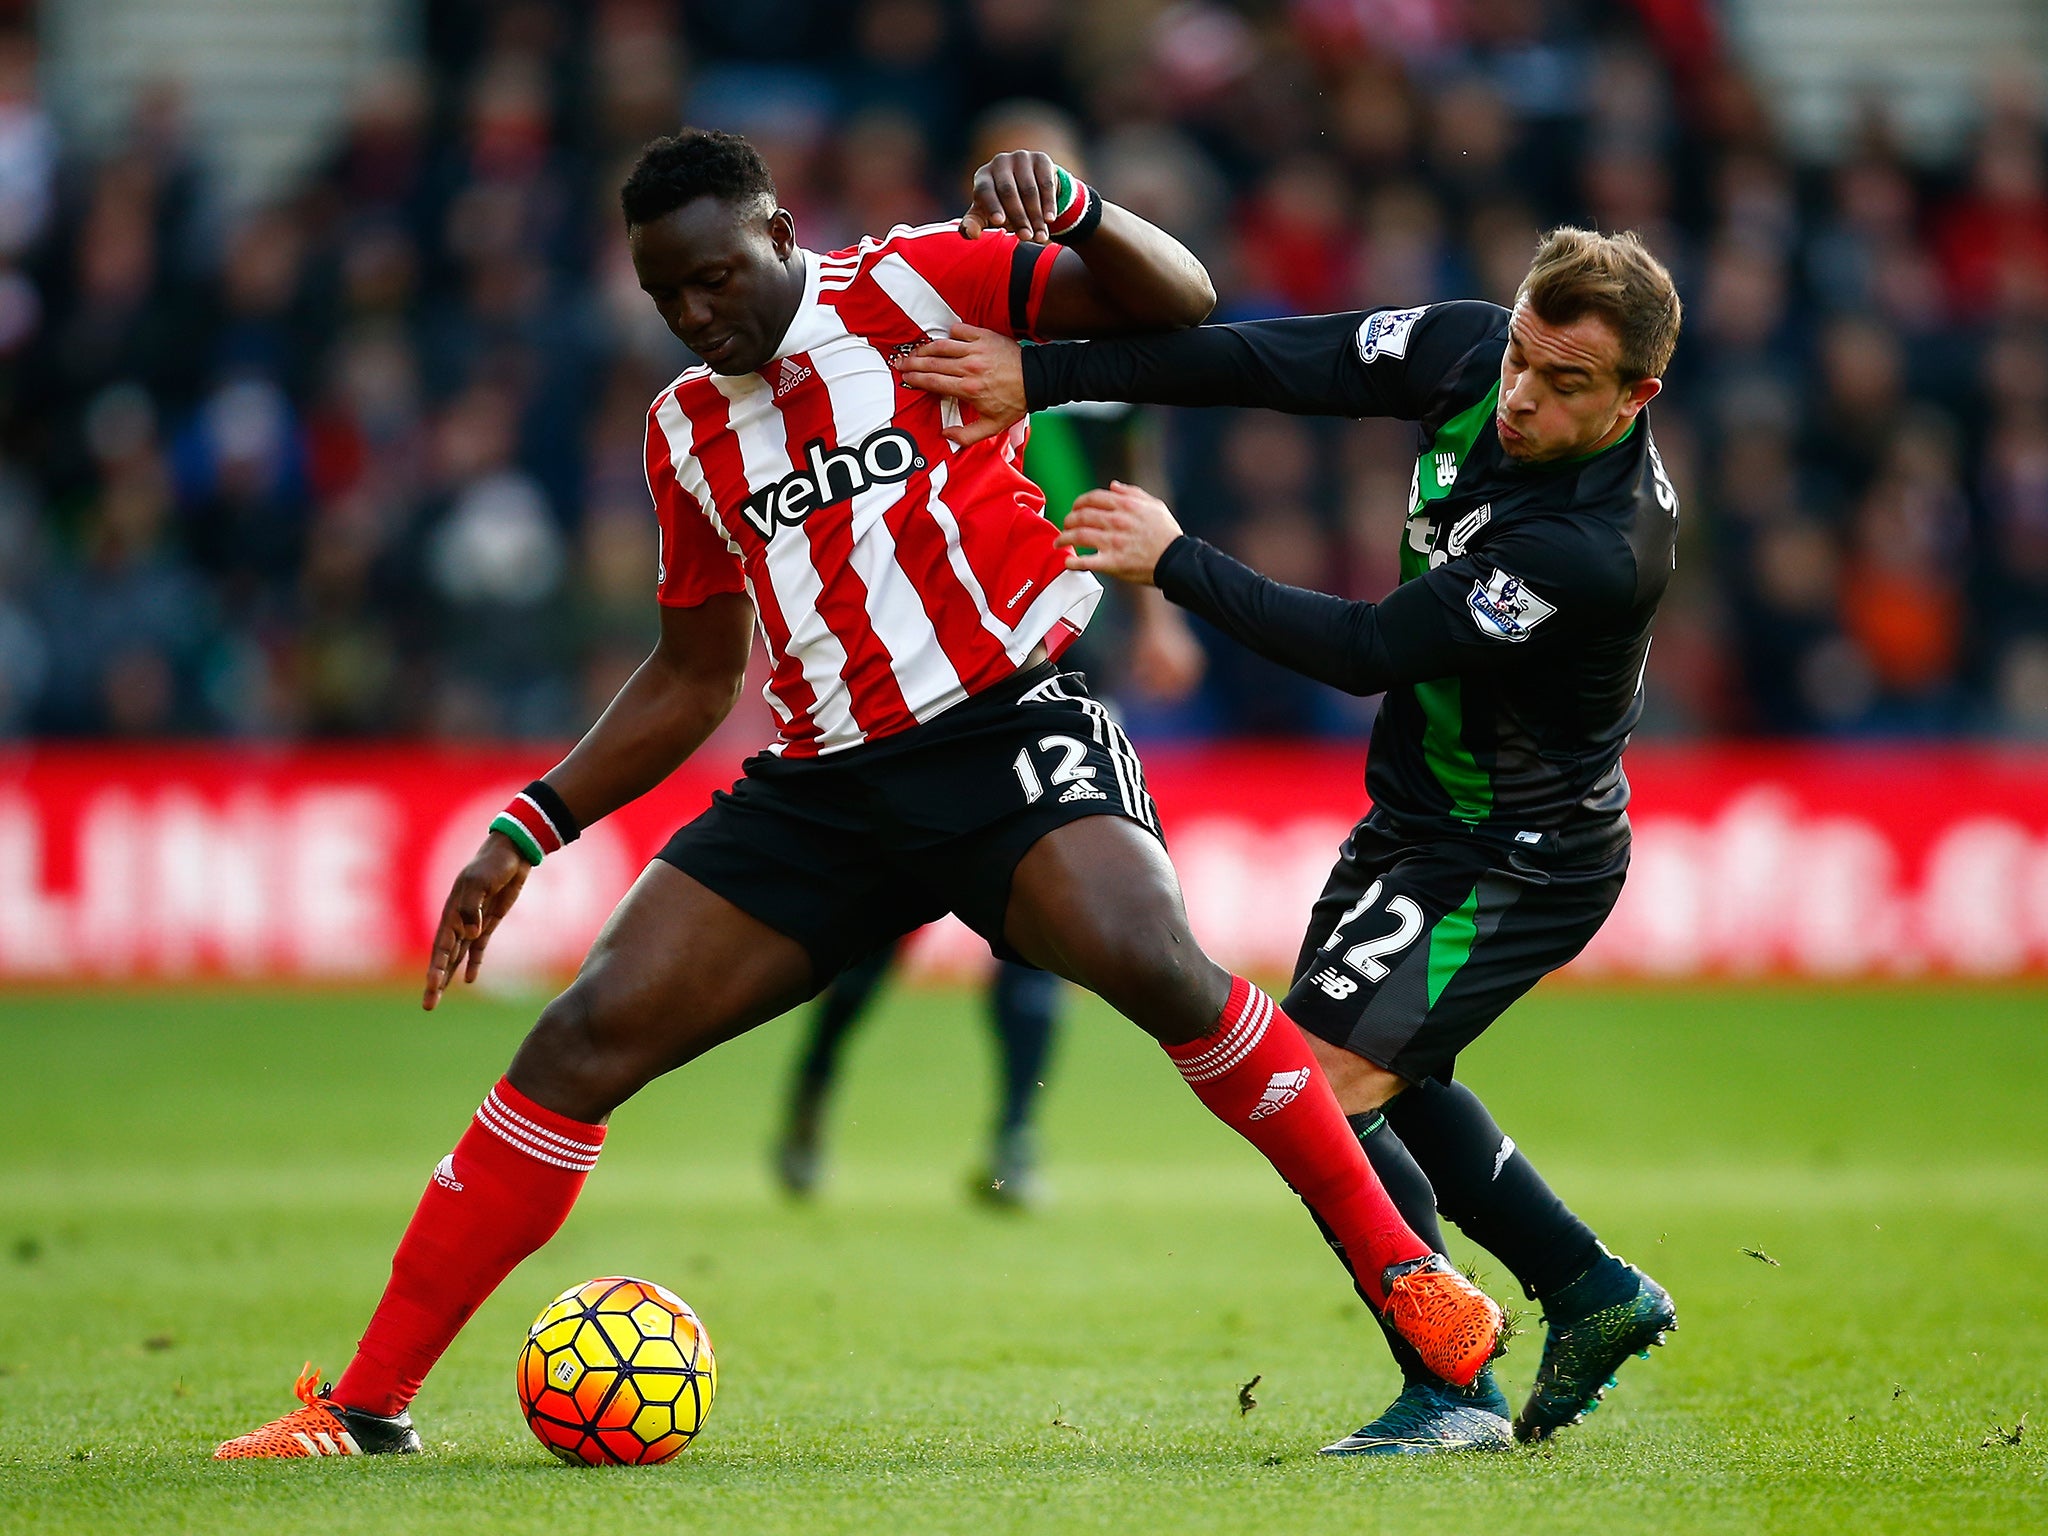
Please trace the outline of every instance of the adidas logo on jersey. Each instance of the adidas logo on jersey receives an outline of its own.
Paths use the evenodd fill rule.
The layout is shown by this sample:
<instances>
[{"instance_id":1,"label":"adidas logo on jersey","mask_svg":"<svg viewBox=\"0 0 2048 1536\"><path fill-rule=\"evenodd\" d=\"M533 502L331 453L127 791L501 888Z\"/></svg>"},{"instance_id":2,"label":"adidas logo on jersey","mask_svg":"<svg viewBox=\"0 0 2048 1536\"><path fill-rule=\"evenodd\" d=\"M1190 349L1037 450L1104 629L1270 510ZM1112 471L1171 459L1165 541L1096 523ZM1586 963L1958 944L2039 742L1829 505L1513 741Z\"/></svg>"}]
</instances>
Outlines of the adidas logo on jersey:
<instances>
[{"instance_id":1,"label":"adidas logo on jersey","mask_svg":"<svg viewBox=\"0 0 2048 1536\"><path fill-rule=\"evenodd\" d=\"M1058 803L1064 804L1085 800L1106 800L1108 795L1093 784L1084 780L1077 780L1068 787L1059 798Z\"/></svg>"},{"instance_id":2,"label":"adidas logo on jersey","mask_svg":"<svg viewBox=\"0 0 2048 1536\"><path fill-rule=\"evenodd\" d=\"M850 499L875 485L902 483L927 466L913 436L900 428L888 427L873 433L856 448L839 448L826 452L823 438L811 440L804 448L806 465L748 498L738 510L764 539L772 538L778 524L794 527L816 510Z\"/></svg>"},{"instance_id":3,"label":"adidas logo on jersey","mask_svg":"<svg viewBox=\"0 0 2048 1536\"><path fill-rule=\"evenodd\" d=\"M465 1186L455 1176L452 1152L443 1157L435 1167L433 1177L435 1183L456 1192L460 1192Z\"/></svg>"},{"instance_id":4,"label":"adidas logo on jersey","mask_svg":"<svg viewBox=\"0 0 2048 1536\"><path fill-rule=\"evenodd\" d=\"M1249 1118L1254 1121L1265 1118L1287 1106L1297 1098L1310 1079L1310 1069L1303 1068L1292 1071L1273 1074L1257 1105L1251 1110Z\"/></svg>"},{"instance_id":5,"label":"adidas logo on jersey","mask_svg":"<svg viewBox=\"0 0 2048 1536\"><path fill-rule=\"evenodd\" d=\"M774 395L778 399L806 380L813 377L813 370L807 365L799 363L794 357L782 359L774 388Z\"/></svg>"}]
</instances>

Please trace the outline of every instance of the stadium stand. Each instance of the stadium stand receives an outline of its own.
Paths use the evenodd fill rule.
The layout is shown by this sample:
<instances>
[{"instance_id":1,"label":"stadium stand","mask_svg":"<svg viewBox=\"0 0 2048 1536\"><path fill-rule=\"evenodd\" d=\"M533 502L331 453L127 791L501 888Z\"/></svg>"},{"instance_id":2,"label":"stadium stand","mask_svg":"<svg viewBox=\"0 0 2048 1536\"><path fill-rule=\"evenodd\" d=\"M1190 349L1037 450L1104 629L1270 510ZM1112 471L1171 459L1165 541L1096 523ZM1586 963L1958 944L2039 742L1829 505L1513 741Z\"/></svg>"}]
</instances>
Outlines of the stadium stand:
<instances>
[{"instance_id":1,"label":"stadium stand","mask_svg":"<svg viewBox=\"0 0 2048 1536\"><path fill-rule=\"evenodd\" d=\"M72 134L41 96L34 31L0 37L0 733L15 737L560 738L587 722L646 648L655 553L637 454L644 403L686 359L632 285L612 192L634 147L683 119L748 131L764 146L811 248L958 210L967 129L982 106L1033 95L1080 116L1102 187L1183 234L1212 267L1226 319L1478 295L1507 300L1539 229L1564 219L1640 229L1678 273L1690 322L1655 428L1687 504L1686 539L1651 663L1647 734L2048 737L2048 145L2038 78L1989 78L1966 132L1933 158L1876 97L1834 128L1827 158L1794 154L1752 78L1689 0L1070 5L1001 0L566 5L435 0L419 12L412 58L368 78L329 149L256 202L201 147L175 91L145 89L110 140ZM1174 434L1175 471L1189 523L1275 575L1370 597L1390 586L1408 473L1402 428L1243 415ZM1220 645L1198 698L1133 720L1152 736L1353 734L1363 709Z\"/></svg>"}]
</instances>

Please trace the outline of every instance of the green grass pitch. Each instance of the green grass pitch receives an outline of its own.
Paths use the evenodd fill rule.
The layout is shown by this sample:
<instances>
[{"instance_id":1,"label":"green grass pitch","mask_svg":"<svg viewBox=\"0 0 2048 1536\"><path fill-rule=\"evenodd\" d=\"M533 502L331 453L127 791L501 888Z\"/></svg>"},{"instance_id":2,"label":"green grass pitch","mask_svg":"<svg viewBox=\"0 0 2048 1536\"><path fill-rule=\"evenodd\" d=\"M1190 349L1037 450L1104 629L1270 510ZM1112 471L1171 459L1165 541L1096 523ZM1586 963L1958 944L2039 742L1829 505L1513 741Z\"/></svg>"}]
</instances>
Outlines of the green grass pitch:
<instances>
[{"instance_id":1,"label":"green grass pitch","mask_svg":"<svg viewBox=\"0 0 2048 1536\"><path fill-rule=\"evenodd\" d=\"M213 1465L210 1446L290 1406L290 1379L307 1356L339 1372L419 1189L522 1033L534 1001L462 993L432 1018L389 992L9 993L0 1002L0 1528L10 1532L386 1530L513 1533L1109 1530L1137 1532L2007 1532L2048 1529L2048 1113L2048 993L1929 985L1882 989L1545 989L1472 1050L1467 1074L1519 1141L1612 1244L1671 1287L1683 1320L1670 1348L1628 1366L1604 1410L1542 1452L1428 1462L1320 1461L1314 1449L1377 1411L1393 1379L1374 1332L1303 1215L1256 1155L1206 1116L1150 1045L1091 1001L1076 999L1056 1064L1044 1129L1056 1202L1044 1215L1006 1219L963 1200L989 1099L989 1048L972 993L899 991L853 1050L825 1197L794 1209L772 1194L763 1156L794 1040L787 1020L672 1076L622 1111L583 1202L560 1237L515 1274L460 1338L416 1406L432 1455L401 1461ZM663 1468L593 1471L557 1466L519 1422L510 1378L525 1324L564 1285L607 1271L660 1279L698 1307L719 1350L723 1390L699 1443ZM1503 1362L1511 1396L1526 1391L1539 1343L1531 1334Z\"/></svg>"}]
</instances>

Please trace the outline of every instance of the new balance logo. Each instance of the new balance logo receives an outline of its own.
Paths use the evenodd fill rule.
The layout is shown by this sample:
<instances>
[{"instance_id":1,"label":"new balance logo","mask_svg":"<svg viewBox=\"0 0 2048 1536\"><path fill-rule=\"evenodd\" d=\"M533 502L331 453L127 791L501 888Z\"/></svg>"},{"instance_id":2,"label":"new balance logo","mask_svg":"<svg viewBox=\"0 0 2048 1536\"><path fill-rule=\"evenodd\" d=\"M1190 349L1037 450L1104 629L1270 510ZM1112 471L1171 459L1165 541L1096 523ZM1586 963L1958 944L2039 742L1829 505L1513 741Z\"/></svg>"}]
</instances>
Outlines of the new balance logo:
<instances>
[{"instance_id":1,"label":"new balance logo","mask_svg":"<svg viewBox=\"0 0 2048 1536\"><path fill-rule=\"evenodd\" d=\"M1434 454L1434 469L1437 485L1441 488L1447 489L1454 485L1458 476L1458 463L1454 453L1446 451L1441 451Z\"/></svg>"},{"instance_id":2,"label":"new balance logo","mask_svg":"<svg viewBox=\"0 0 2048 1536\"><path fill-rule=\"evenodd\" d=\"M433 1177L435 1183L456 1192L460 1192L465 1187L455 1176L451 1151L443 1157L435 1167Z\"/></svg>"},{"instance_id":3,"label":"new balance logo","mask_svg":"<svg viewBox=\"0 0 2048 1536\"><path fill-rule=\"evenodd\" d=\"M1060 795L1058 803L1063 804L1086 800L1107 800L1107 794L1088 781L1076 780Z\"/></svg>"},{"instance_id":4,"label":"new balance logo","mask_svg":"<svg viewBox=\"0 0 2048 1536\"><path fill-rule=\"evenodd\" d=\"M1311 1077L1310 1069L1305 1068L1273 1074L1258 1103L1248 1117L1255 1122L1278 1112L1296 1099Z\"/></svg>"},{"instance_id":5,"label":"new balance logo","mask_svg":"<svg viewBox=\"0 0 2048 1536\"><path fill-rule=\"evenodd\" d=\"M792 357L782 360L774 387L774 397L780 398L798 385L813 377L813 370Z\"/></svg>"},{"instance_id":6,"label":"new balance logo","mask_svg":"<svg viewBox=\"0 0 2048 1536\"><path fill-rule=\"evenodd\" d=\"M778 524L795 526L817 510L852 498L874 485L902 483L927 466L912 435L900 428L884 428L872 434L856 448L839 448L826 452L823 438L811 440L803 449L807 467L794 470L772 485L750 496L738 510L764 539L772 537Z\"/></svg>"},{"instance_id":7,"label":"new balance logo","mask_svg":"<svg viewBox=\"0 0 2048 1536\"><path fill-rule=\"evenodd\" d=\"M1314 984L1330 998L1340 1001L1356 993L1359 983L1341 974L1334 967L1325 970L1312 978Z\"/></svg>"}]
</instances>

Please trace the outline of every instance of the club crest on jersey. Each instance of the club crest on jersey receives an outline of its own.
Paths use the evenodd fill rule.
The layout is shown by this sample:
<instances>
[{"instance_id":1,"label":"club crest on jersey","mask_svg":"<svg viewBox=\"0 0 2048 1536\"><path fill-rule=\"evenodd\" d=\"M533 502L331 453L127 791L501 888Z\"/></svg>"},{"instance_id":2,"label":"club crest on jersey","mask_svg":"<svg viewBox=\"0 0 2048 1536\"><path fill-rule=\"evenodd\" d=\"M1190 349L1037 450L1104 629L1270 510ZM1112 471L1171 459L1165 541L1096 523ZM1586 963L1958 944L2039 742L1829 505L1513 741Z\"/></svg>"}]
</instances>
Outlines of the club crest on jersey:
<instances>
[{"instance_id":1,"label":"club crest on jersey","mask_svg":"<svg viewBox=\"0 0 2048 1536\"><path fill-rule=\"evenodd\" d=\"M888 350L888 357L894 361L900 361L907 358L928 342L947 339L948 333L944 328L931 328L914 338L897 343Z\"/></svg>"},{"instance_id":2,"label":"club crest on jersey","mask_svg":"<svg viewBox=\"0 0 2048 1536\"><path fill-rule=\"evenodd\" d=\"M1487 579L1475 582L1466 602L1480 631L1494 638L1514 642L1524 641L1536 626L1556 612L1556 608L1536 595L1519 578L1497 568Z\"/></svg>"},{"instance_id":3,"label":"club crest on jersey","mask_svg":"<svg viewBox=\"0 0 2048 1536\"><path fill-rule=\"evenodd\" d=\"M1361 324L1356 335L1356 341L1361 361L1369 365L1382 356L1404 358L1413 327L1429 306L1411 309L1382 311L1369 316Z\"/></svg>"},{"instance_id":4,"label":"club crest on jersey","mask_svg":"<svg viewBox=\"0 0 2048 1536\"><path fill-rule=\"evenodd\" d=\"M927 466L913 436L900 428L888 427L873 433L856 447L826 450L824 438L812 439L804 448L805 467L796 469L774 484L750 496L738 510L764 539L772 537L778 525L795 526L815 511L850 499L873 486L901 483Z\"/></svg>"}]
</instances>

